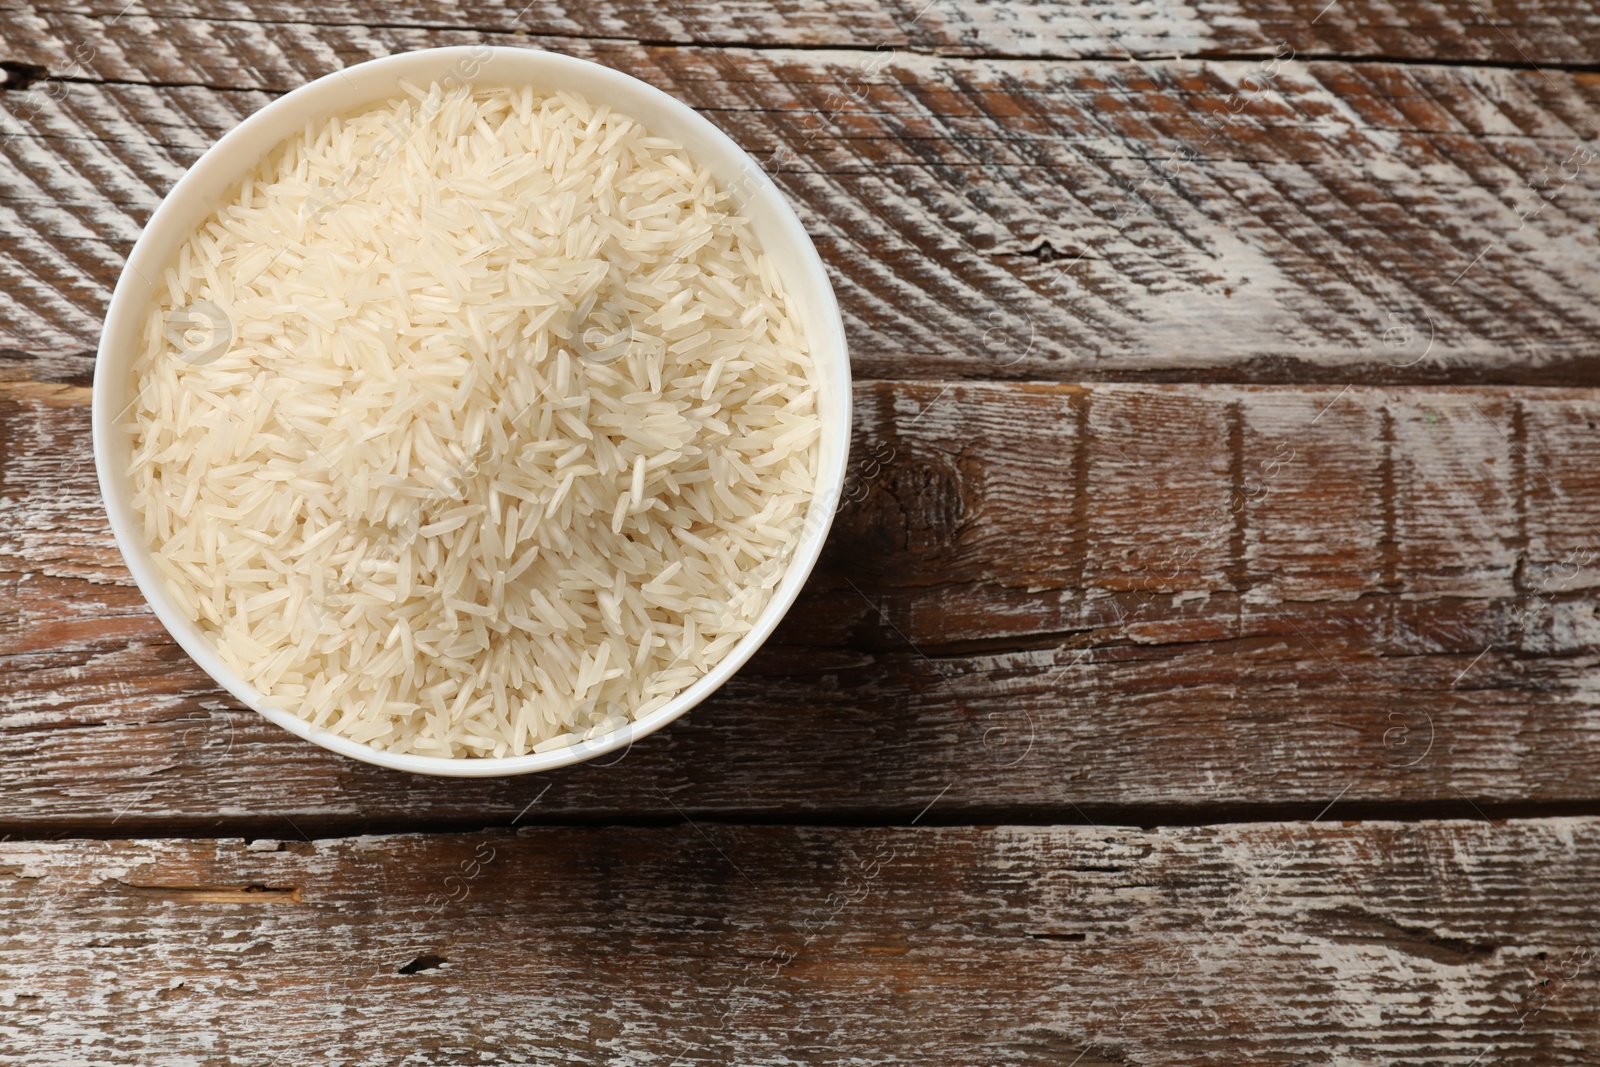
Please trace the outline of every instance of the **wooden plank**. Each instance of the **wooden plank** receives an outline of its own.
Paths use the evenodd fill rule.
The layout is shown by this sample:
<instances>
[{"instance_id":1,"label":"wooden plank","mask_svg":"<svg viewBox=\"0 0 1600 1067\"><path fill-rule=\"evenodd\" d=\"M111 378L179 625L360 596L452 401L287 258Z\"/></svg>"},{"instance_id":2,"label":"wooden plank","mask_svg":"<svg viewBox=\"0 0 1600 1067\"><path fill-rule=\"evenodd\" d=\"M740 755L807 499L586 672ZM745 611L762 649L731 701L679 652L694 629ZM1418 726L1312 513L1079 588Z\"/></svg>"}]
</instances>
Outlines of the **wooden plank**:
<instances>
[{"instance_id":1,"label":"wooden plank","mask_svg":"<svg viewBox=\"0 0 1600 1067\"><path fill-rule=\"evenodd\" d=\"M1069 0L1024 0L1005 4L918 0L736 0L732 2L655 4L645 0L545 0L501 5L488 0L386 4L379 0L342 0L330 3L63 1L14 4L5 14L31 37L70 44L91 35L97 22L188 55L201 71L227 59L208 53L218 41L233 45L257 25L313 25L359 31L383 27L468 29L481 33L723 46L892 48L943 54L1056 58L1169 58L1175 54L1211 58L1267 53L1288 41L1303 55L1418 59L1435 62L1483 62L1545 67L1590 66L1600 41L1600 18L1591 6L1569 0L1455 0L1400 8L1370 0L1308 5L1278 0L1227 0L1202 4L1169 0L1135 5Z\"/></svg>"},{"instance_id":2,"label":"wooden plank","mask_svg":"<svg viewBox=\"0 0 1600 1067\"><path fill-rule=\"evenodd\" d=\"M0 908L31 918L0 933L0 1025L9 1064L271 1063L323 1059L339 1063L940 1063L1124 1065L1278 1063L1592 1065L1600 992L1596 889L1600 827L1593 818L1511 822L1257 824L1161 830L1080 827L877 830L695 825L322 840L81 841L0 843Z\"/></svg>"},{"instance_id":3,"label":"wooden plank","mask_svg":"<svg viewBox=\"0 0 1600 1067\"><path fill-rule=\"evenodd\" d=\"M422 781L333 758L238 709L176 648L130 585L102 517L88 450L87 388L67 383L0 384L0 620L0 759L8 766L0 829L24 832L226 827L264 831L502 824L539 797L527 820L671 818L677 813L906 821L938 796L937 818L1180 818L1284 804L1310 815L1334 798L1367 814L1404 803L1519 810L1538 804L1594 805L1600 749L1594 590L1600 583L1600 448L1593 391L1507 388L1407 389L863 382L849 494L816 577L768 648L713 700L622 757L536 779L481 783Z\"/></svg>"},{"instance_id":4,"label":"wooden plank","mask_svg":"<svg viewBox=\"0 0 1600 1067\"><path fill-rule=\"evenodd\" d=\"M703 109L771 170L817 240L843 303L857 371L872 378L1587 383L1600 368L1600 76L1579 72L1293 60L1264 73L1261 61L1074 62L938 57L903 51L667 47L564 38L546 43L639 74ZM92 348L109 291L137 228L181 172L215 137L280 91L340 65L404 48L481 40L479 31L241 23L172 30L183 47L149 38L157 24L131 22L91 41L96 66L79 81L50 81L21 93L0 92L12 120L0 154L0 223L13 237L0 252L0 350L14 362L54 362ZM51 69L64 61L49 37L18 36L8 54ZM194 85L193 62L219 64L204 75L227 89Z\"/></svg>"}]
</instances>

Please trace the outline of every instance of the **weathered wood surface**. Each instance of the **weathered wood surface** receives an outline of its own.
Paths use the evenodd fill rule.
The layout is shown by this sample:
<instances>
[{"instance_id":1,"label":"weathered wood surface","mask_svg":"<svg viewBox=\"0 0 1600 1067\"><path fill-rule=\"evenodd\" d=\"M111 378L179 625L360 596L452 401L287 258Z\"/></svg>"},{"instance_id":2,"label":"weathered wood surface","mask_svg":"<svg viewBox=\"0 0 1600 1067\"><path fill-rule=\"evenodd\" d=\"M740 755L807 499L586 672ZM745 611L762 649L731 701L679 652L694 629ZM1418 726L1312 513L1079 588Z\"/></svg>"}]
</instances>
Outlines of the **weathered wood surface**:
<instances>
[{"instance_id":1,"label":"weathered wood surface","mask_svg":"<svg viewBox=\"0 0 1600 1067\"><path fill-rule=\"evenodd\" d=\"M1056 1065L1342 1064L1535 1065L1595 1064L1600 998L1594 872L1600 863L1600 824L1591 818L1531 821L1220 826L1159 831L1083 827L854 830L711 825L319 840L0 843L0 911L21 918L0 932L0 1061L9 1064L538 1064L805 1063Z\"/></svg>"},{"instance_id":2,"label":"weathered wood surface","mask_svg":"<svg viewBox=\"0 0 1600 1067\"><path fill-rule=\"evenodd\" d=\"M462 30L428 26L425 13L378 25L323 20L250 22L244 5L226 18L105 16L0 11L11 90L0 87L6 130L0 145L0 279L0 355L42 377L94 345L107 296L139 226L188 164L219 135L276 94L343 65L410 47L478 42L541 43L639 74L702 109L771 170L817 240L844 305L857 371L881 378L1591 383L1600 370L1600 76L1495 56L1524 69L1274 59L1297 40L1262 44L1263 59L1066 60L936 56L877 39L871 17L833 16L852 48L733 48L645 44L591 37L526 38L497 30L506 14ZM1574 12L1548 35L1553 56L1592 46L1596 16ZM1517 34L1475 20L1469 0L1456 23L1465 54L1500 36L1518 52ZM1027 8L1013 20L997 7L962 8L986 26L1053 24L1063 8ZM762 26L771 18L732 14L727 26ZM678 19L669 3L648 18Z\"/></svg>"},{"instance_id":3,"label":"weathered wood surface","mask_svg":"<svg viewBox=\"0 0 1600 1067\"><path fill-rule=\"evenodd\" d=\"M0 0L0 916L0 1064L960 1063L1037 1064L1600 1064L1600 775L1600 433L1600 154L1600 11L1576 0L1083 2L554 0L409 4ZM140 223L203 148L273 96L340 67L407 48L478 42L554 48L637 73L698 107L768 166L816 238L844 306L859 383L851 494L815 579L771 644L716 698L629 752L550 775L494 783L420 780L343 760L291 738L226 698L172 643L129 582L101 512L89 449L87 389L104 302ZM324 837L360 830L445 832L384 837ZM13 840L67 834L156 840Z\"/></svg>"},{"instance_id":4,"label":"weathered wood surface","mask_svg":"<svg viewBox=\"0 0 1600 1067\"><path fill-rule=\"evenodd\" d=\"M1287 39L1306 55L1506 64L1545 67L1592 67L1600 41L1600 16L1592 6L1572 0L1449 0L1421 6L1354 0L1300 4L1279 0L1216 0L1206 3L1163 1L1124 5L1086 0L982 0L966 3L949 0L732 0L725 2L630 0L476 0L395 4L374 0L309 3L104 0L11 3L4 9L20 31L44 42L76 42L109 23L143 47L152 40L165 49L188 52L197 69L206 70L204 51L245 50L279 26L346 31L351 41L373 28L458 29L492 35L623 40L659 44L765 47L885 47L942 54L1043 58L1169 58L1174 55L1225 58L1271 51Z\"/></svg>"},{"instance_id":5,"label":"weathered wood surface","mask_svg":"<svg viewBox=\"0 0 1600 1067\"><path fill-rule=\"evenodd\" d=\"M102 515L89 452L85 387L21 381L0 386L0 603L0 661L7 673L0 705L0 829L20 832L229 827L264 832L493 824L512 820L773 816L907 820L939 797L930 818L1187 819L1280 806L1308 816L1338 795L1347 812L1385 813L1392 804L1506 811L1600 801L1600 660L1594 591L1600 586L1600 406L1591 390L1402 389L862 382L849 498L816 577L769 647L716 698L608 765L494 784L415 780L333 757L236 708L171 641L129 582Z\"/></svg>"}]
</instances>

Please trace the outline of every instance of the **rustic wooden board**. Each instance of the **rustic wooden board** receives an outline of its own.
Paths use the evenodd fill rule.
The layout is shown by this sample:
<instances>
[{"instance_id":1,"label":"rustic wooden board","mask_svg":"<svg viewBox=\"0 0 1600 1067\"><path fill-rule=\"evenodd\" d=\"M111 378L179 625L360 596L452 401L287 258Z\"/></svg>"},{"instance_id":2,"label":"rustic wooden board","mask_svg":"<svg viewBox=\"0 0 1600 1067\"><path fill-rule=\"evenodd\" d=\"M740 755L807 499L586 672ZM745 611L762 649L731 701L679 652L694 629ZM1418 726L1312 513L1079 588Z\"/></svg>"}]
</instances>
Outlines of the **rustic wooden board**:
<instances>
[{"instance_id":1,"label":"rustic wooden board","mask_svg":"<svg viewBox=\"0 0 1600 1067\"><path fill-rule=\"evenodd\" d=\"M882 47L947 54L1052 58L1171 58L1174 54L1213 58L1268 53L1287 40L1303 55L1494 63L1547 68L1592 66L1600 38L1600 13L1574 0L1454 0L1403 7L1371 0L1295 4L1282 0L1214 0L1205 4L1167 0L1131 5L1072 0L960 3L953 0L733 0L726 2L627 0L541 0L391 3L369 0L319 3L58 1L11 3L5 13L32 38L76 43L105 22L179 50L194 40L191 62L206 63L205 45L237 46L258 25L366 30L381 27L468 29L485 34L629 40L648 43L760 47Z\"/></svg>"},{"instance_id":2,"label":"rustic wooden board","mask_svg":"<svg viewBox=\"0 0 1600 1067\"><path fill-rule=\"evenodd\" d=\"M700 107L770 169L816 238L843 302L857 371L882 378L1589 383L1600 373L1600 76L1580 71L1376 63L1256 60L1069 61L933 56L905 50L676 47L563 37L539 42L636 73ZM8 118L0 149L0 226L13 236L0 250L0 358L54 365L93 348L106 299L138 227L187 165L222 132L279 92L348 63L417 46L525 39L473 29L127 18L83 23L82 61L74 59L64 23L18 21L3 46L12 63L70 76L0 94Z\"/></svg>"},{"instance_id":3,"label":"rustic wooden board","mask_svg":"<svg viewBox=\"0 0 1600 1067\"><path fill-rule=\"evenodd\" d=\"M970 1063L1091 1067L1168 1064L1600 1064L1596 865L1600 857L1600 434L1600 135L1600 11L1578 0L1205 0L883 0L311 2L0 0L0 763L0 1064ZM403 49L475 42L554 48L633 72L686 99L752 151L802 213L840 292L859 376L850 496L816 577L775 639L718 697L628 752L554 774L494 783L418 779L338 759L274 729L213 686L155 622L120 562L101 513L88 442L88 383L104 303L138 228L186 165L239 119L311 77Z\"/></svg>"},{"instance_id":4,"label":"rustic wooden board","mask_svg":"<svg viewBox=\"0 0 1600 1067\"><path fill-rule=\"evenodd\" d=\"M1056 1065L1261 1064L1593 1065L1600 1010L1594 871L1600 860L1600 823L1590 818L1541 821L1220 826L1156 831L1083 827L856 830L702 825L299 841L8 842L0 846L0 910L29 919L0 931L0 1061L10 1064L149 1064L816 1063Z\"/></svg>"},{"instance_id":5,"label":"rustic wooden board","mask_svg":"<svg viewBox=\"0 0 1600 1067\"><path fill-rule=\"evenodd\" d=\"M172 643L129 582L102 515L88 449L87 388L17 380L0 392L0 624L0 759L7 768L0 828L20 832L228 827L265 832L494 824L525 820L676 818L679 813L905 821L938 797L932 818L1184 820L1284 806L1309 816L1338 795L1347 812L1491 809L1596 803L1600 761L1596 588L1600 586L1600 403L1589 390L1303 388L868 382L857 386L857 436L847 502L817 576L771 644L714 700L608 765L501 783L430 782L358 765L302 743L234 705Z\"/></svg>"}]
</instances>

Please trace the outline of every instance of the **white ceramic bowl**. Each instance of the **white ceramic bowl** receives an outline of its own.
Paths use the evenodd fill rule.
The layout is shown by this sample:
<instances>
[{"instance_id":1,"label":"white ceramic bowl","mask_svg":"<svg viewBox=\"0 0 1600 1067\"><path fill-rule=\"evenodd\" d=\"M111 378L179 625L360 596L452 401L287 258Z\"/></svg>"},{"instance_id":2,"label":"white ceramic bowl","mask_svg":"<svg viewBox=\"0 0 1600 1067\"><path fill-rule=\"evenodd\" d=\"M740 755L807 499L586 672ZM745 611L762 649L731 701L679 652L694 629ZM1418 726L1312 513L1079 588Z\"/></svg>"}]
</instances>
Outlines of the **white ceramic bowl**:
<instances>
[{"instance_id":1,"label":"white ceramic bowl","mask_svg":"<svg viewBox=\"0 0 1600 1067\"><path fill-rule=\"evenodd\" d=\"M487 777L549 770L615 751L671 722L699 703L737 671L769 636L791 605L818 558L842 490L850 437L850 372L841 317L819 256L792 209L754 161L732 140L686 105L644 82L597 64L540 50L471 46L416 51L366 62L318 79L272 102L231 130L197 160L158 207L133 248L110 302L98 352L93 389L93 443L100 485L116 540L138 585L164 625L192 658L235 697L284 729L342 755L390 768L444 776ZM259 159L306 124L386 101L400 93L399 82L531 86L541 91L573 90L641 121L654 133L675 139L712 172L742 206L799 312L817 370L822 431L818 487L786 571L756 624L719 664L660 709L615 731L555 751L504 758L447 758L385 752L313 726L290 712L267 707L258 691L224 666L199 629L177 609L137 523L126 473L132 438L116 428L130 401L131 367L154 286L183 243Z\"/></svg>"}]
</instances>

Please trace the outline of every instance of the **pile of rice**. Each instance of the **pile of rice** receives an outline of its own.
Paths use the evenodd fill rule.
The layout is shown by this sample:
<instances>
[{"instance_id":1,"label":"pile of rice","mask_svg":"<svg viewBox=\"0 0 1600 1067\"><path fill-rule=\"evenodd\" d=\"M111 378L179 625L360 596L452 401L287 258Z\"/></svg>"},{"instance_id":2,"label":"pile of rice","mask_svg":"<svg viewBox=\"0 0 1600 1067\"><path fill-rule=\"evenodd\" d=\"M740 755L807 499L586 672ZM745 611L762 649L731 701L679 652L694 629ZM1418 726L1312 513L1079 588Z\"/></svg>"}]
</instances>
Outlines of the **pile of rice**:
<instances>
[{"instance_id":1,"label":"pile of rice","mask_svg":"<svg viewBox=\"0 0 1600 1067\"><path fill-rule=\"evenodd\" d=\"M720 660L750 627L778 582L812 496L819 428L811 360L776 273L724 191L681 147L573 94L545 97L524 89L442 89L435 85L294 137L276 149L184 246L148 316L129 415L135 507L173 596L226 662L280 708L375 748L453 758L547 751L611 730L658 708Z\"/></svg>"}]
</instances>

